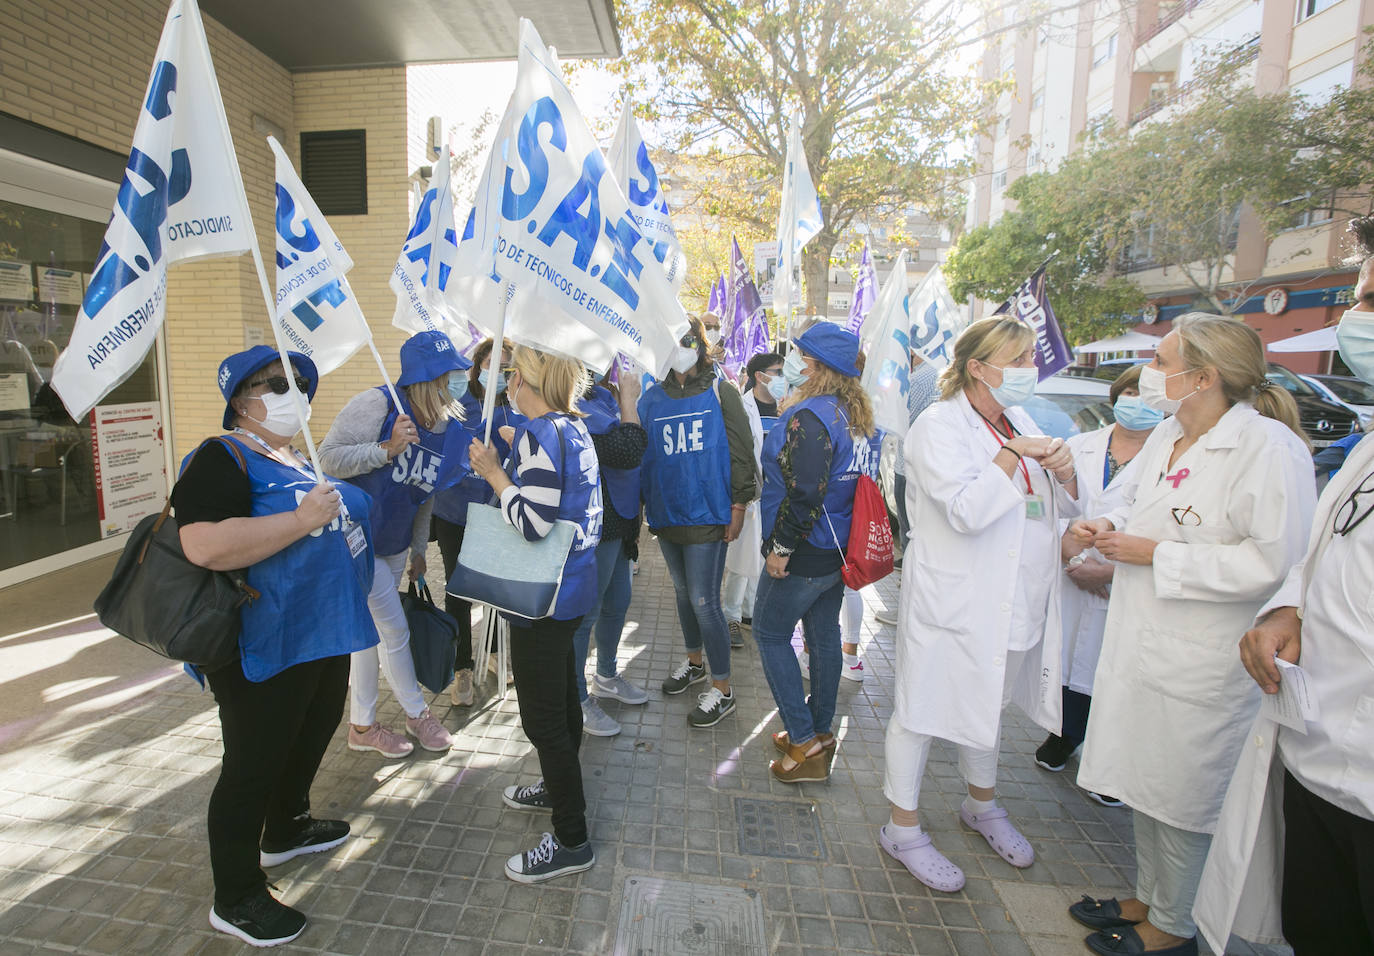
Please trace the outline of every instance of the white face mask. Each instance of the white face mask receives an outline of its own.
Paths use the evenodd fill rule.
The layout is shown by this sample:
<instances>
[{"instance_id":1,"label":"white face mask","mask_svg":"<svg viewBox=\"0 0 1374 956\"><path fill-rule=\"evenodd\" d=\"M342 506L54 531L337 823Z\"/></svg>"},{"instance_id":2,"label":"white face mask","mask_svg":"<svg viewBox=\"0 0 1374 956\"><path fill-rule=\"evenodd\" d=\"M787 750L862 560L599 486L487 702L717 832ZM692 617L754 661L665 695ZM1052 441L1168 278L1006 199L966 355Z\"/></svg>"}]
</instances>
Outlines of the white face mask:
<instances>
[{"instance_id":1,"label":"white face mask","mask_svg":"<svg viewBox=\"0 0 1374 956\"><path fill-rule=\"evenodd\" d=\"M288 438L292 437L302 429L303 423L296 411L292 393L278 394L270 392L258 397L268 411L264 419L259 420L244 412L244 417L255 422L271 433ZM305 421L310 420L311 408L308 400L305 404Z\"/></svg>"},{"instance_id":2,"label":"white face mask","mask_svg":"<svg viewBox=\"0 0 1374 956\"><path fill-rule=\"evenodd\" d=\"M1190 373L1192 369L1166 376L1162 371L1147 365L1142 368L1139 383L1140 400L1146 405L1166 414L1175 414L1185 399L1196 394L1196 390L1182 399L1169 399L1166 393L1166 384L1168 379Z\"/></svg>"},{"instance_id":3,"label":"white face mask","mask_svg":"<svg viewBox=\"0 0 1374 956\"><path fill-rule=\"evenodd\" d=\"M993 398L1004 408L1021 405L1033 396L1038 382L1039 372L1037 368L1006 367L999 369L1002 373L1002 382L998 387L988 386ZM998 368L988 364L988 368Z\"/></svg>"},{"instance_id":4,"label":"white face mask","mask_svg":"<svg viewBox=\"0 0 1374 956\"><path fill-rule=\"evenodd\" d=\"M1367 383L1374 384L1374 313L1350 310L1343 314L1337 328L1337 339L1340 356L1355 376Z\"/></svg>"},{"instance_id":5,"label":"white face mask","mask_svg":"<svg viewBox=\"0 0 1374 956\"><path fill-rule=\"evenodd\" d=\"M721 337L721 330L718 328L706 328L704 337L708 345L713 346L719 342Z\"/></svg>"},{"instance_id":6,"label":"white face mask","mask_svg":"<svg viewBox=\"0 0 1374 956\"><path fill-rule=\"evenodd\" d=\"M792 348L784 359L783 368L783 377L786 384L794 388L799 387L806 381L807 376L804 358L798 349Z\"/></svg>"},{"instance_id":7,"label":"white face mask","mask_svg":"<svg viewBox=\"0 0 1374 956\"><path fill-rule=\"evenodd\" d=\"M698 359L698 354L695 348L679 346L670 365L671 369L681 375L686 375L696 366Z\"/></svg>"},{"instance_id":8,"label":"white face mask","mask_svg":"<svg viewBox=\"0 0 1374 956\"><path fill-rule=\"evenodd\" d=\"M517 403L517 396L523 385L523 377L509 392L507 396L507 402L511 410L518 415L523 415Z\"/></svg>"},{"instance_id":9,"label":"white face mask","mask_svg":"<svg viewBox=\"0 0 1374 956\"><path fill-rule=\"evenodd\" d=\"M780 372L773 375L766 385L766 390L775 402L780 402L786 395L788 391L788 385L786 380Z\"/></svg>"}]
</instances>

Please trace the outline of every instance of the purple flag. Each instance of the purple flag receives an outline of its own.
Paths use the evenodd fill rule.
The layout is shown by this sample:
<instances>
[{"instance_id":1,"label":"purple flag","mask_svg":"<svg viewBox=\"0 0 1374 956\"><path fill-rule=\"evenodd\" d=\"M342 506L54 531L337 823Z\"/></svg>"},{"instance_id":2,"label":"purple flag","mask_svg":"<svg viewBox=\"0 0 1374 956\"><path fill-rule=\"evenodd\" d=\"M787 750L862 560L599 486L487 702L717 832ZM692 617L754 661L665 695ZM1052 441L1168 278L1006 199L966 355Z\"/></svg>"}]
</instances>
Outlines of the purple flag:
<instances>
[{"instance_id":1,"label":"purple flag","mask_svg":"<svg viewBox=\"0 0 1374 956\"><path fill-rule=\"evenodd\" d=\"M857 335L862 327L864 322L876 299L877 278L867 241L866 239L857 272L852 302L845 330Z\"/></svg>"},{"instance_id":2,"label":"purple flag","mask_svg":"<svg viewBox=\"0 0 1374 956\"><path fill-rule=\"evenodd\" d=\"M706 311L717 316L723 320L727 314L727 301L726 278L722 273L711 287Z\"/></svg>"},{"instance_id":3,"label":"purple flag","mask_svg":"<svg viewBox=\"0 0 1374 956\"><path fill-rule=\"evenodd\" d=\"M1043 381L1072 364L1073 357L1048 299L1043 264L1021 286L994 314L1008 314L1028 324L1036 334L1035 359L1039 374L1039 381Z\"/></svg>"},{"instance_id":4,"label":"purple flag","mask_svg":"<svg viewBox=\"0 0 1374 956\"><path fill-rule=\"evenodd\" d=\"M721 325L728 326L724 344L725 353L724 366L732 380L737 380L739 372L752 356L768 350L768 336L763 304L753 279L752 273L744 258L737 241L732 239L732 260L729 281L726 291L726 314ZM763 347L758 348L761 327Z\"/></svg>"}]
</instances>

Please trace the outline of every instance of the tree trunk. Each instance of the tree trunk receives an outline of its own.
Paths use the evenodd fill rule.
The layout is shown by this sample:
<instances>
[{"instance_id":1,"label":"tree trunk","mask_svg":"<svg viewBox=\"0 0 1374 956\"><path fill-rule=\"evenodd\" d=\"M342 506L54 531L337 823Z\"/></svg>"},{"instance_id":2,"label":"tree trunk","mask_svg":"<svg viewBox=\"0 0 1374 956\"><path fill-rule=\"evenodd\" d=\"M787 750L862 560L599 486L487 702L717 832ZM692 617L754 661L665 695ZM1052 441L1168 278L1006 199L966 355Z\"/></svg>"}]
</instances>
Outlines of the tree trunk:
<instances>
[{"instance_id":1,"label":"tree trunk","mask_svg":"<svg viewBox=\"0 0 1374 956\"><path fill-rule=\"evenodd\" d=\"M803 251L802 269L805 279L805 292L803 312L808 315L824 316L828 315L829 269L830 257L837 239L824 230L814 238Z\"/></svg>"}]
</instances>

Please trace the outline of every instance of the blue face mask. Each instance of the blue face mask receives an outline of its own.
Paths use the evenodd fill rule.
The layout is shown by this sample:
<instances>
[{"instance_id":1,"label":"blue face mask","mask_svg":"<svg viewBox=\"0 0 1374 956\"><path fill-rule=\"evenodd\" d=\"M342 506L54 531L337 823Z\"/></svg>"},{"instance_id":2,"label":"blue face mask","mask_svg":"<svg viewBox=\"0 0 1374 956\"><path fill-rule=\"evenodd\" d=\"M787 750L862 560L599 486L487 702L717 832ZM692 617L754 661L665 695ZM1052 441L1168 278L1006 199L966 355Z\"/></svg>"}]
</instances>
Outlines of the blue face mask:
<instances>
[{"instance_id":1,"label":"blue face mask","mask_svg":"<svg viewBox=\"0 0 1374 956\"><path fill-rule=\"evenodd\" d=\"M782 373L775 373L765 386L766 390L773 399L775 403L781 401L786 395L788 391L788 384Z\"/></svg>"},{"instance_id":2,"label":"blue face mask","mask_svg":"<svg viewBox=\"0 0 1374 956\"><path fill-rule=\"evenodd\" d=\"M800 387L806 380L805 362L799 349L793 348L788 352L783 364L783 376L786 384L792 387Z\"/></svg>"},{"instance_id":3,"label":"blue face mask","mask_svg":"<svg viewBox=\"0 0 1374 956\"><path fill-rule=\"evenodd\" d=\"M1136 431L1143 431L1151 429L1158 425L1165 417L1163 412L1144 404L1140 397L1123 395L1117 399L1113 406L1113 413L1117 423L1127 430Z\"/></svg>"},{"instance_id":4,"label":"blue face mask","mask_svg":"<svg viewBox=\"0 0 1374 956\"><path fill-rule=\"evenodd\" d=\"M506 385L505 375L498 375L495 386L495 391L498 396L505 391ZM479 383L485 391L488 387L489 377L489 369L482 369L479 373Z\"/></svg>"},{"instance_id":5,"label":"blue face mask","mask_svg":"<svg viewBox=\"0 0 1374 956\"><path fill-rule=\"evenodd\" d=\"M1374 313L1351 310L1344 313L1337 327L1337 338L1339 355L1355 376L1365 382L1374 384Z\"/></svg>"},{"instance_id":6,"label":"blue face mask","mask_svg":"<svg viewBox=\"0 0 1374 956\"><path fill-rule=\"evenodd\" d=\"M448 391L451 397L455 401L459 401L467 394L469 383L467 376L459 372L454 372L449 374L448 385Z\"/></svg>"},{"instance_id":7,"label":"blue face mask","mask_svg":"<svg viewBox=\"0 0 1374 956\"><path fill-rule=\"evenodd\" d=\"M1021 405L1033 396L1038 382L1038 369L1034 367L1027 368L1007 367L1002 369L1002 384L996 387L988 386L993 398L1004 408ZM989 364L989 368L998 368Z\"/></svg>"}]
</instances>

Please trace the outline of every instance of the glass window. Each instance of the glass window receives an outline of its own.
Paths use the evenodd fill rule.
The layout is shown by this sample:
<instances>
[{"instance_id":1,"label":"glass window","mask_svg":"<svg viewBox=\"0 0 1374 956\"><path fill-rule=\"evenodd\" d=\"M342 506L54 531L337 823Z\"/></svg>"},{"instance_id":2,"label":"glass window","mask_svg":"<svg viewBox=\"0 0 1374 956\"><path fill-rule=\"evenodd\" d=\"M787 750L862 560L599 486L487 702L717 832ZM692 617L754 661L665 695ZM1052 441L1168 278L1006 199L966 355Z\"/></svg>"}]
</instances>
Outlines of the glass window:
<instances>
[{"instance_id":1,"label":"glass window","mask_svg":"<svg viewBox=\"0 0 1374 956\"><path fill-rule=\"evenodd\" d=\"M1116 56L1118 39L1117 34L1113 33L1107 38L1094 46L1093 51L1092 67L1095 68L1105 63Z\"/></svg>"}]
</instances>

